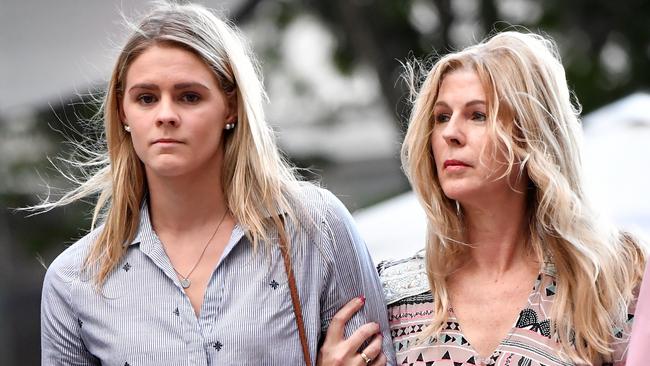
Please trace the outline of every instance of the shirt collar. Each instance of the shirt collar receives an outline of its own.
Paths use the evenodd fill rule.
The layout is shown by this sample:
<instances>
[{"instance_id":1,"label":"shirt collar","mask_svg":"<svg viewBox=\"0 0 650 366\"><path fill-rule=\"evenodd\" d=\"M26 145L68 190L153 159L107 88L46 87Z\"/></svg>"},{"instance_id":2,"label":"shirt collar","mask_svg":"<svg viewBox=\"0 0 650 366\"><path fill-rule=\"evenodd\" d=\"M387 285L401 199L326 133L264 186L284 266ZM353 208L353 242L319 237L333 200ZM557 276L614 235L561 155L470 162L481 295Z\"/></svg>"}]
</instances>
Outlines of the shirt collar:
<instances>
[{"instance_id":1,"label":"shirt collar","mask_svg":"<svg viewBox=\"0 0 650 366\"><path fill-rule=\"evenodd\" d=\"M158 240L151 223L150 216L148 208L148 201L146 197L145 197L142 202L139 214L139 220L138 231L133 240L125 246L130 246L140 244L141 247L146 247Z\"/></svg>"},{"instance_id":2,"label":"shirt collar","mask_svg":"<svg viewBox=\"0 0 650 366\"><path fill-rule=\"evenodd\" d=\"M557 277L557 273L555 265L552 261L551 259L547 258L547 260L546 258L542 267L542 271L541 272L549 276L553 277Z\"/></svg>"},{"instance_id":3,"label":"shirt collar","mask_svg":"<svg viewBox=\"0 0 650 366\"><path fill-rule=\"evenodd\" d=\"M140 210L139 219L138 232L132 241L124 246L129 247L135 245L140 245L140 249L147 253L149 253L154 246L159 245L160 241L152 226L148 206L148 201L146 197L143 200ZM237 241L245 235L242 227L237 222L232 234L231 239L227 247L224 251L222 257L229 252Z\"/></svg>"}]
</instances>

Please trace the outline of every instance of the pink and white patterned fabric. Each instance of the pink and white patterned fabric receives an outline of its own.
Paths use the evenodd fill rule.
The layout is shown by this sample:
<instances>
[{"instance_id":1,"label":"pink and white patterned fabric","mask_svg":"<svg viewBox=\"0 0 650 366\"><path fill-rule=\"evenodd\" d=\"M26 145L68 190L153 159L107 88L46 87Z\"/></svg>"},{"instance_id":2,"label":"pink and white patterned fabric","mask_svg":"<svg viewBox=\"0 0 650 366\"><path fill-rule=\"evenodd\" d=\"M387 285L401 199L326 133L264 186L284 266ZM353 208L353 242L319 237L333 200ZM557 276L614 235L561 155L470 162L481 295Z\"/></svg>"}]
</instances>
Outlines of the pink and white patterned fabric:
<instances>
[{"instance_id":1,"label":"pink and white patterned fabric","mask_svg":"<svg viewBox=\"0 0 650 366\"><path fill-rule=\"evenodd\" d=\"M635 319L630 342L630 349L626 365L629 366L647 366L650 362L650 265L647 265L640 291L635 314Z\"/></svg>"},{"instance_id":2,"label":"pink and white patterned fabric","mask_svg":"<svg viewBox=\"0 0 650 366\"><path fill-rule=\"evenodd\" d=\"M433 311L433 298L427 287L425 291L400 297L399 293L415 287L423 288L413 281L414 277L421 279L424 272L423 258L410 259L411 264L403 263L392 269L390 265L380 268L380 277L389 301L388 309L391 334L399 365L454 366L479 365L510 366L563 366L576 365L569 360L560 356L560 345L552 339L550 313L557 287L555 270L553 264L546 264L540 273L524 307L511 329L492 354L486 358L482 358L472 347L469 341L463 334L461 326L450 308L448 321L439 337L429 337L420 342L423 331L430 322ZM633 315L629 313L625 329L614 329L612 347L615 350L610 359L600 365L624 365ZM413 261L420 260L421 264L413 266ZM404 285L396 285L397 279ZM410 266L410 270L403 269Z\"/></svg>"}]
</instances>

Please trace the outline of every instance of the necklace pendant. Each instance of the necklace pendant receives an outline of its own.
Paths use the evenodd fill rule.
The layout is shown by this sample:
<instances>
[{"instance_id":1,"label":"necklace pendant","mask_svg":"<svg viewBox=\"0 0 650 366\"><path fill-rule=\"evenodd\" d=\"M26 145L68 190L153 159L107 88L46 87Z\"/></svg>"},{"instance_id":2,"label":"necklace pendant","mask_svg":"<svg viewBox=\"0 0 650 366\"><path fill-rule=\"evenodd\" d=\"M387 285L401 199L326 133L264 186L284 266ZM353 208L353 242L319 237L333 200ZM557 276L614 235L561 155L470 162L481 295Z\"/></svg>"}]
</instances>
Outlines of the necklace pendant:
<instances>
[{"instance_id":1,"label":"necklace pendant","mask_svg":"<svg viewBox=\"0 0 650 366\"><path fill-rule=\"evenodd\" d=\"M191 284L191 280L187 278L183 278L179 280L181 281L180 282L181 286L185 289L189 288Z\"/></svg>"}]
</instances>

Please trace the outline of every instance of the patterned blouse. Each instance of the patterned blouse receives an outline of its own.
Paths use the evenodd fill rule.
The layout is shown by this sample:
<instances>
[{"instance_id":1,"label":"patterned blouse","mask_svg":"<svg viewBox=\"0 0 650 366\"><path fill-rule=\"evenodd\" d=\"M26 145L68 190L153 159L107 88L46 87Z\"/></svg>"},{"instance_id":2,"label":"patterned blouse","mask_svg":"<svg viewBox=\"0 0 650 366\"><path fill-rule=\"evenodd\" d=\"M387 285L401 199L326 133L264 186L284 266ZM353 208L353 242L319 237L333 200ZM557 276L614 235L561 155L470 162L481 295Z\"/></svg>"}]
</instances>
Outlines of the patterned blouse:
<instances>
[{"instance_id":1,"label":"patterned blouse","mask_svg":"<svg viewBox=\"0 0 650 366\"><path fill-rule=\"evenodd\" d=\"M556 291L556 274L554 266L549 262L544 265L529 296L525 307L511 329L495 350L491 356L482 359L465 337L452 309L449 310L448 320L439 337L430 337L423 342L418 343L419 337L428 325L433 313L433 298L428 286L424 260L420 254L413 258L391 263L381 263L379 267L380 277L388 303L390 329L399 365L450 366L482 365L507 366L567 366L575 364L566 359L560 357L560 345L551 338L550 312ZM614 329L612 360L601 365L624 365L633 314L628 314L625 329Z\"/></svg>"}]
</instances>

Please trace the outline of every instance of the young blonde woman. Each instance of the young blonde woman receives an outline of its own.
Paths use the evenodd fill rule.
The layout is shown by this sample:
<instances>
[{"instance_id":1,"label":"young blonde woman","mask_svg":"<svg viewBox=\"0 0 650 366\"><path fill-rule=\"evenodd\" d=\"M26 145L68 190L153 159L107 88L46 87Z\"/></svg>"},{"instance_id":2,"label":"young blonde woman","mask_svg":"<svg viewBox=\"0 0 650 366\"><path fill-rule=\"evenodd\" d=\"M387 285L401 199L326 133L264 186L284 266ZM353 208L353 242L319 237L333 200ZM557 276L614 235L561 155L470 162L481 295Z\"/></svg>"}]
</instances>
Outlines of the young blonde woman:
<instances>
[{"instance_id":1,"label":"young blonde woman","mask_svg":"<svg viewBox=\"0 0 650 366\"><path fill-rule=\"evenodd\" d=\"M479 44L441 58L427 74L417 94L402 152L403 165L429 221L425 254L381 266L380 275L389 307L389 319L398 365L623 365L634 311L635 296L645 264L645 250L628 235L606 225L590 207L582 186L579 106L570 93L557 49L548 37L511 31L500 33ZM324 360L347 354L349 364L365 363L359 353L340 342L326 342L321 351ZM351 303L339 313L344 319L361 306Z\"/></svg>"},{"instance_id":2,"label":"young blonde woman","mask_svg":"<svg viewBox=\"0 0 650 366\"><path fill-rule=\"evenodd\" d=\"M45 203L37 208L48 209L93 195L99 196L93 220L97 227L66 250L49 267L44 281L42 301L42 365L296 365L315 362L320 339L338 308L357 296L366 309L344 328L347 335L357 328L369 333L385 332L385 350L391 349L381 288L370 258L344 206L330 192L297 181L291 169L283 162L263 113L263 89L251 56L234 28L202 6L160 3L137 25L117 59L102 108L107 152L80 164L96 169L87 181L57 202ZM377 354L378 360L395 360L389 351L385 356Z\"/></svg>"}]
</instances>

